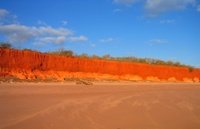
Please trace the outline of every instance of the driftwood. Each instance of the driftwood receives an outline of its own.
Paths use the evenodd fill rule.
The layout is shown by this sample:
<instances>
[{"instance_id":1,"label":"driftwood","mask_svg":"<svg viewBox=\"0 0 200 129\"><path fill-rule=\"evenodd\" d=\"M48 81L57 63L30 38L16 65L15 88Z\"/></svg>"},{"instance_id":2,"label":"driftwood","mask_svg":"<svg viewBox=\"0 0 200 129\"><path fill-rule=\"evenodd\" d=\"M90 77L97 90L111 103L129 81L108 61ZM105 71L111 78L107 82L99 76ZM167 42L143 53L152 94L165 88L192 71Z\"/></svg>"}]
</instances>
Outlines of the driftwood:
<instances>
[{"instance_id":1,"label":"driftwood","mask_svg":"<svg viewBox=\"0 0 200 129\"><path fill-rule=\"evenodd\" d=\"M76 81L76 84L81 85L93 85L93 83L89 81L80 79Z\"/></svg>"}]
</instances>

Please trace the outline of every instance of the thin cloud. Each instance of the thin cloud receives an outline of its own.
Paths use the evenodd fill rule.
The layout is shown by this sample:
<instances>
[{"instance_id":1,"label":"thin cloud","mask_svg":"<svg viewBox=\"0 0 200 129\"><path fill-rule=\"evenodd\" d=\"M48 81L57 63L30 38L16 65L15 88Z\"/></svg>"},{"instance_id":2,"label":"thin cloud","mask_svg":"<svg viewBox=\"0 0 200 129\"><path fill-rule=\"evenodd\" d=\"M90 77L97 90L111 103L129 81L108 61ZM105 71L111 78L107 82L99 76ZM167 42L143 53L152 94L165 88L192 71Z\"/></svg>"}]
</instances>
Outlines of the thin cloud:
<instances>
[{"instance_id":1,"label":"thin cloud","mask_svg":"<svg viewBox=\"0 0 200 129\"><path fill-rule=\"evenodd\" d=\"M166 20L161 20L160 23L163 24L171 24L175 23L175 20L171 19L164 19Z\"/></svg>"},{"instance_id":2,"label":"thin cloud","mask_svg":"<svg viewBox=\"0 0 200 129\"><path fill-rule=\"evenodd\" d=\"M170 11L177 11L186 9L189 6L196 7L197 5L197 0L113 0L113 2L118 4L125 5L131 5L139 3L145 4L143 5L145 10L148 17L154 17L158 16L163 13ZM198 5L197 10L198 12L200 9L198 8L200 8Z\"/></svg>"},{"instance_id":3,"label":"thin cloud","mask_svg":"<svg viewBox=\"0 0 200 129\"><path fill-rule=\"evenodd\" d=\"M62 25L66 26L68 23L68 21L67 20L63 20L62 23Z\"/></svg>"},{"instance_id":4,"label":"thin cloud","mask_svg":"<svg viewBox=\"0 0 200 129\"><path fill-rule=\"evenodd\" d=\"M113 0L114 3L126 5L131 5L136 2L140 0Z\"/></svg>"},{"instance_id":5,"label":"thin cloud","mask_svg":"<svg viewBox=\"0 0 200 129\"><path fill-rule=\"evenodd\" d=\"M37 22L38 25L47 26L48 26L46 22L39 20Z\"/></svg>"},{"instance_id":6,"label":"thin cloud","mask_svg":"<svg viewBox=\"0 0 200 129\"><path fill-rule=\"evenodd\" d=\"M10 23L19 23L17 20L17 16L12 14L7 10L5 9L1 9L0 7L0 25Z\"/></svg>"},{"instance_id":7,"label":"thin cloud","mask_svg":"<svg viewBox=\"0 0 200 129\"><path fill-rule=\"evenodd\" d=\"M76 36L73 32L73 31L67 28L63 27L57 27L57 28L49 26L49 25L39 19L37 23L41 26L29 26L18 23L19 24L13 23L7 23L5 22L7 19L5 16L5 15L9 15L9 13L7 10L1 9L0 10L0 16L2 17L4 16L4 18L0 20L0 22L3 22L5 23L1 24L0 27L0 34L4 36L6 40L7 40L11 43L21 43L26 42L41 43L47 43L60 44L66 42L83 42L88 40L88 38L87 37L82 35L80 36Z\"/></svg>"},{"instance_id":8,"label":"thin cloud","mask_svg":"<svg viewBox=\"0 0 200 129\"><path fill-rule=\"evenodd\" d=\"M64 28L53 28L49 26L44 26L38 27L32 26L28 26L17 24L10 24L8 25L4 25L0 26L0 34L4 35L5 36L10 40L8 41L17 42L24 42L30 39L35 37L38 38L42 37L57 36L68 36L72 34L73 33L69 30Z\"/></svg>"},{"instance_id":9,"label":"thin cloud","mask_svg":"<svg viewBox=\"0 0 200 129\"><path fill-rule=\"evenodd\" d=\"M89 45L94 48L95 46L96 48L96 44L93 43Z\"/></svg>"},{"instance_id":10,"label":"thin cloud","mask_svg":"<svg viewBox=\"0 0 200 129\"><path fill-rule=\"evenodd\" d=\"M168 41L163 39L157 39L159 38L155 39L152 39L147 42L151 45L159 45L168 43Z\"/></svg>"},{"instance_id":11,"label":"thin cloud","mask_svg":"<svg viewBox=\"0 0 200 129\"><path fill-rule=\"evenodd\" d=\"M118 8L116 9L114 9L113 12L116 13L121 12L123 10Z\"/></svg>"},{"instance_id":12,"label":"thin cloud","mask_svg":"<svg viewBox=\"0 0 200 129\"><path fill-rule=\"evenodd\" d=\"M200 12L200 5L197 6L197 11Z\"/></svg>"},{"instance_id":13,"label":"thin cloud","mask_svg":"<svg viewBox=\"0 0 200 129\"><path fill-rule=\"evenodd\" d=\"M0 19L8 15L10 13L5 9L0 9Z\"/></svg>"},{"instance_id":14,"label":"thin cloud","mask_svg":"<svg viewBox=\"0 0 200 129\"><path fill-rule=\"evenodd\" d=\"M74 42L79 42L86 41L87 39L87 37L83 36L74 36L73 32L70 30L66 28L54 28L50 26L42 26L38 27L34 26L28 26L17 24L12 24L10 25L4 25L0 26L0 34L4 35L9 41L13 43L20 42L25 42L30 41L48 43L53 43L57 44L69 41Z\"/></svg>"},{"instance_id":15,"label":"thin cloud","mask_svg":"<svg viewBox=\"0 0 200 129\"><path fill-rule=\"evenodd\" d=\"M65 42L66 41L66 37L64 36L58 36L56 37L42 37L37 40L37 42L42 43L47 43L52 42L50 43L60 44Z\"/></svg>"},{"instance_id":16,"label":"thin cloud","mask_svg":"<svg viewBox=\"0 0 200 129\"><path fill-rule=\"evenodd\" d=\"M68 41L75 42L83 42L88 40L89 39L85 36L82 35L78 37L70 37L69 36Z\"/></svg>"},{"instance_id":17,"label":"thin cloud","mask_svg":"<svg viewBox=\"0 0 200 129\"><path fill-rule=\"evenodd\" d=\"M186 7L190 5L194 5L196 4L196 0L146 0L145 5L145 10L147 11L148 15L153 17L165 12L175 10L182 10L186 8Z\"/></svg>"},{"instance_id":18,"label":"thin cloud","mask_svg":"<svg viewBox=\"0 0 200 129\"><path fill-rule=\"evenodd\" d=\"M114 41L114 39L110 37L111 38L100 39L100 42L106 43Z\"/></svg>"}]
</instances>

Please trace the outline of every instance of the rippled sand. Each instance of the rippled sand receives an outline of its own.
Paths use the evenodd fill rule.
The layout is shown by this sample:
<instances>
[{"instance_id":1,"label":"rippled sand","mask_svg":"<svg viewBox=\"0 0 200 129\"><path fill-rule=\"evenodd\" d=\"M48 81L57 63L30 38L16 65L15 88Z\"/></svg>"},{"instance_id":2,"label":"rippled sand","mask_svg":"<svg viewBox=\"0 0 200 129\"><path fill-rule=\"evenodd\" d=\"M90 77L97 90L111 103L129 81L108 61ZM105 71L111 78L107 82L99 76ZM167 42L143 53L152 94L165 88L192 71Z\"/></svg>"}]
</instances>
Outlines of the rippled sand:
<instances>
[{"instance_id":1,"label":"rippled sand","mask_svg":"<svg viewBox=\"0 0 200 129\"><path fill-rule=\"evenodd\" d=\"M0 84L0 129L200 129L200 84L167 84L145 83L97 83L92 86L75 85L74 83L45 83L47 84L39 83L15 83L11 84Z\"/></svg>"}]
</instances>

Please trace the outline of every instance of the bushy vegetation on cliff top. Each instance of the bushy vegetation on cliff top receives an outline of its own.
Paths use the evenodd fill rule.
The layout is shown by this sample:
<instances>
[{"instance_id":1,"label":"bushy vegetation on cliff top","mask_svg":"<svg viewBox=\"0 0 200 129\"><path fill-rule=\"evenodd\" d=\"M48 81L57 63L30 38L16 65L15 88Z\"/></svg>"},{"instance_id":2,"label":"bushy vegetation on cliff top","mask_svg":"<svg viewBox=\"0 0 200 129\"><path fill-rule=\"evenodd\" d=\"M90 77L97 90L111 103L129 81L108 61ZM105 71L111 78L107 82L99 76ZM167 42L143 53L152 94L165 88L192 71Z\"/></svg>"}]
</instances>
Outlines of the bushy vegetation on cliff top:
<instances>
[{"instance_id":1,"label":"bushy vegetation on cliff top","mask_svg":"<svg viewBox=\"0 0 200 129\"><path fill-rule=\"evenodd\" d=\"M59 55L59 56L74 57L85 58L96 59L109 60L116 61L129 62L133 62L149 64L160 65L165 65L181 67L188 67L191 72L193 69L193 67L188 65L182 64L179 62L169 61L165 61L157 59L149 58L140 58L131 56L127 57L113 57L108 54L107 54L103 56L93 55L91 56L85 53L78 55L76 54L71 50L60 49L55 51L46 52L46 54ZM12 45L6 42L0 42L0 48L7 49L16 49L12 47ZM23 50L30 51L34 51L36 50L28 49L24 49Z\"/></svg>"},{"instance_id":2,"label":"bushy vegetation on cliff top","mask_svg":"<svg viewBox=\"0 0 200 129\"><path fill-rule=\"evenodd\" d=\"M179 62L169 61L165 61L157 59L149 58L140 58L131 56L127 57L113 57L108 54L102 56L94 55L89 55L85 53L78 55L73 52L74 51L61 49L60 50L49 52L46 53L50 54L64 56L72 57L87 58L94 59L111 60L116 61L129 62L133 62L149 64L162 65L166 65L182 67L188 67L192 72L193 67L188 65L182 64Z\"/></svg>"}]
</instances>

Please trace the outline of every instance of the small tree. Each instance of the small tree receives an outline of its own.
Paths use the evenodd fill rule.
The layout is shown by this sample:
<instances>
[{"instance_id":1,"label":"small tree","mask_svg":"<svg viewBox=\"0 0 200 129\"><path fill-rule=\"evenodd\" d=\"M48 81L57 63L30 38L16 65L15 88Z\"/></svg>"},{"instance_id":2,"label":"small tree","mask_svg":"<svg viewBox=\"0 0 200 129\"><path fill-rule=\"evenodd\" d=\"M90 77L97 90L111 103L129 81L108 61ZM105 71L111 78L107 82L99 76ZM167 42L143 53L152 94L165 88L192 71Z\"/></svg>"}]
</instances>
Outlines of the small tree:
<instances>
[{"instance_id":1,"label":"small tree","mask_svg":"<svg viewBox=\"0 0 200 129\"><path fill-rule=\"evenodd\" d=\"M188 67L189 72L193 72L194 68L191 66Z\"/></svg>"},{"instance_id":2,"label":"small tree","mask_svg":"<svg viewBox=\"0 0 200 129\"><path fill-rule=\"evenodd\" d=\"M111 56L108 54L105 55L101 58L106 59L111 59Z\"/></svg>"},{"instance_id":3,"label":"small tree","mask_svg":"<svg viewBox=\"0 0 200 129\"><path fill-rule=\"evenodd\" d=\"M99 59L100 57L94 54L93 56L92 54L92 58L95 59Z\"/></svg>"},{"instance_id":4,"label":"small tree","mask_svg":"<svg viewBox=\"0 0 200 129\"><path fill-rule=\"evenodd\" d=\"M12 48L12 45L9 43L4 42L0 42L0 48Z\"/></svg>"},{"instance_id":5,"label":"small tree","mask_svg":"<svg viewBox=\"0 0 200 129\"><path fill-rule=\"evenodd\" d=\"M83 54L79 55L79 57L84 58L89 58L89 55L85 53L81 53Z\"/></svg>"},{"instance_id":6,"label":"small tree","mask_svg":"<svg viewBox=\"0 0 200 129\"><path fill-rule=\"evenodd\" d=\"M59 54L66 56L73 56L74 55L73 51L69 50L64 50L59 52L61 53Z\"/></svg>"}]
</instances>

